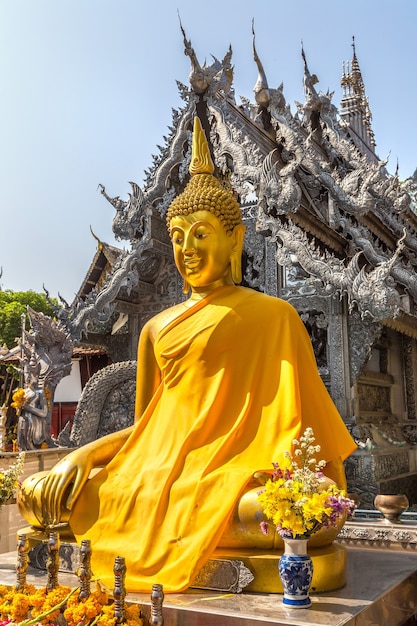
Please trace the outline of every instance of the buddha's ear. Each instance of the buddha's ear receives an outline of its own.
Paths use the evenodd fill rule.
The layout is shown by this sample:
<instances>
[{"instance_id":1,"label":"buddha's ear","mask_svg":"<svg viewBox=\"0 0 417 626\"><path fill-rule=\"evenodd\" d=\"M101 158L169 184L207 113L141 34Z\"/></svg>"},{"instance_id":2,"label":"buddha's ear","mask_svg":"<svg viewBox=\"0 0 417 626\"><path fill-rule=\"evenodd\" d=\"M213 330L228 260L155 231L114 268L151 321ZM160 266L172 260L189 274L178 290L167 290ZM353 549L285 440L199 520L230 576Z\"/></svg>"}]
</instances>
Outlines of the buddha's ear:
<instances>
[{"instance_id":1,"label":"buddha's ear","mask_svg":"<svg viewBox=\"0 0 417 626\"><path fill-rule=\"evenodd\" d=\"M231 266L232 279L235 284L240 284L242 280L242 268L241 264L244 240L244 238L246 227L242 225L237 225L234 229L232 233L233 243L230 262Z\"/></svg>"}]
</instances>

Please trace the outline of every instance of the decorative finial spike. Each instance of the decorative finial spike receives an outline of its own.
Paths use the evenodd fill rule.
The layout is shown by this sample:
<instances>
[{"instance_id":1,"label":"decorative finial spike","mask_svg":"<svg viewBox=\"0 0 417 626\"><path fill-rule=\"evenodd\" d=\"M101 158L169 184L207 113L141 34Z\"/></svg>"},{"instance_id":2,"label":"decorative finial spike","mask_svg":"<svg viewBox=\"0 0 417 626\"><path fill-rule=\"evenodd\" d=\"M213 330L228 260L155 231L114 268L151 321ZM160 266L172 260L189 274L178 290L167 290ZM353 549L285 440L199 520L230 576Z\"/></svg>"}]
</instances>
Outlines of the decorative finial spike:
<instances>
[{"instance_id":1,"label":"decorative finial spike","mask_svg":"<svg viewBox=\"0 0 417 626\"><path fill-rule=\"evenodd\" d=\"M192 152L191 161L189 169L190 175L193 176L197 174L213 174L215 169L210 153L207 139L204 131L201 125L200 119L196 116L194 120L194 125L192 143Z\"/></svg>"},{"instance_id":2,"label":"decorative finial spike","mask_svg":"<svg viewBox=\"0 0 417 626\"><path fill-rule=\"evenodd\" d=\"M102 250L103 246L103 244L99 237L95 234L93 230L91 224L90 226L90 231L94 239L96 239L97 243L97 248L100 250Z\"/></svg>"}]
</instances>

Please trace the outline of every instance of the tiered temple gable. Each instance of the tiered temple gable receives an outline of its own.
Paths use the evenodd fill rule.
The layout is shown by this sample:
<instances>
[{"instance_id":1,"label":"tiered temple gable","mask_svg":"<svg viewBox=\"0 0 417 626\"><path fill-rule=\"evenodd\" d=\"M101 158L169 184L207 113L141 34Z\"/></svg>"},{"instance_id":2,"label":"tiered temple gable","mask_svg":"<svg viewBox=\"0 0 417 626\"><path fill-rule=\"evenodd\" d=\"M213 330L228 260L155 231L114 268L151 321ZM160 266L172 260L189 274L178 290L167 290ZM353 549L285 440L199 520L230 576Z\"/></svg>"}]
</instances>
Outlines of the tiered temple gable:
<instances>
[{"instance_id":1,"label":"tiered temple gable","mask_svg":"<svg viewBox=\"0 0 417 626\"><path fill-rule=\"evenodd\" d=\"M223 59L201 66L183 31L185 50L192 63L188 86L178 83L184 106L175 113L165 144L149 169L143 189L132 182L128 201L110 197L102 185L102 194L117 209L113 227L116 237L129 242L129 247L116 256L88 293L82 288L73 304L58 312L74 340L84 343L106 345L113 362L136 359L136 346L141 327L152 315L184 298L174 264L165 222L166 208L187 183L193 118L198 114L210 140L218 174L229 178L242 204L246 232L243 284L290 301L300 313L312 339L319 369L333 399L360 447L346 463L350 490L360 493L362 506L371 506L377 491L407 492L411 501L417 502L417 492L412 480L417 472L417 425L416 402L417 378L417 219L416 206L417 174L403 181L387 172L387 161L381 161L376 153L369 106L355 49L352 61L343 69L342 82L344 93L339 112L332 100L332 94L317 91L318 77L311 73L303 49L305 102L296 104L295 114L286 101L283 86L270 87L253 39L254 73L259 72L252 99L235 100L230 48Z\"/></svg>"}]
</instances>

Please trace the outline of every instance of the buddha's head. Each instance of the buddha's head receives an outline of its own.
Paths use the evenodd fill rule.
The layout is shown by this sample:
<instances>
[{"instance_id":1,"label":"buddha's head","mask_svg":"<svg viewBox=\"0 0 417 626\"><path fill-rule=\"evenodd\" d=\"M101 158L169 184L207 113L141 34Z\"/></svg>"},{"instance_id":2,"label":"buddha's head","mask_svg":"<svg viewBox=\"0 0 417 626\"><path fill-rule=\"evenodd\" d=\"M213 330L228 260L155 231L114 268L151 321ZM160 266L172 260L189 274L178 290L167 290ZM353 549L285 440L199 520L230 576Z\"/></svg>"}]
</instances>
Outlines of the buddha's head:
<instances>
[{"instance_id":1,"label":"buddha's head","mask_svg":"<svg viewBox=\"0 0 417 626\"><path fill-rule=\"evenodd\" d=\"M171 204L167 213L167 225L171 237L176 265L184 280L184 293L188 292L190 285L194 292L202 289L241 282L241 259L245 229L242 223L240 206L232 192L218 179L213 175L214 167L210 154L206 137L200 123L199 118L195 118L193 135L192 156L190 167L191 179L184 191Z\"/></svg>"}]
</instances>

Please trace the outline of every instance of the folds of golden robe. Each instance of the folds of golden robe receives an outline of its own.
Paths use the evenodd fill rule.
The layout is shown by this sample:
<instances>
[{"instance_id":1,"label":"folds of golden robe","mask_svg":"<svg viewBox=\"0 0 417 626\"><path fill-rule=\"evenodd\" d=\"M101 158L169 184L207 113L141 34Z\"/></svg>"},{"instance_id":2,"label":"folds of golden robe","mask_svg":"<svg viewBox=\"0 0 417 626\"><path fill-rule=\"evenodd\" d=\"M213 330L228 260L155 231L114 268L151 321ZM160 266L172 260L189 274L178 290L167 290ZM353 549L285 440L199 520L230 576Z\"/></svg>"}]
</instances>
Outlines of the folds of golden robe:
<instances>
[{"instance_id":1,"label":"folds of golden robe","mask_svg":"<svg viewBox=\"0 0 417 626\"><path fill-rule=\"evenodd\" d=\"M273 461L282 461L282 454L307 427L312 427L323 458L327 461L340 457L344 459L354 450L355 445L319 376L309 337L296 311L287 302L240 287L226 286L218 289L182 314L161 331L155 342L155 355L162 374L162 382L127 442L111 462L86 484L71 513L70 524L77 539L90 539L93 547L92 572L111 587L113 579L113 563L116 556L125 556L127 567L127 588L131 591L148 592L154 583L163 584L166 592L180 591L188 587L217 545L229 516L254 471L271 471Z\"/></svg>"}]
</instances>

